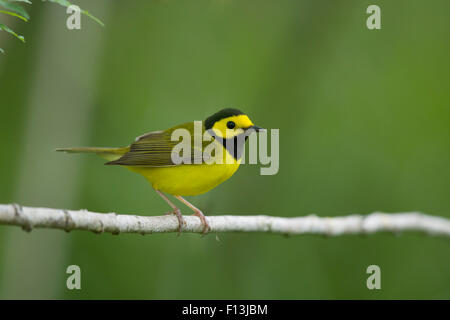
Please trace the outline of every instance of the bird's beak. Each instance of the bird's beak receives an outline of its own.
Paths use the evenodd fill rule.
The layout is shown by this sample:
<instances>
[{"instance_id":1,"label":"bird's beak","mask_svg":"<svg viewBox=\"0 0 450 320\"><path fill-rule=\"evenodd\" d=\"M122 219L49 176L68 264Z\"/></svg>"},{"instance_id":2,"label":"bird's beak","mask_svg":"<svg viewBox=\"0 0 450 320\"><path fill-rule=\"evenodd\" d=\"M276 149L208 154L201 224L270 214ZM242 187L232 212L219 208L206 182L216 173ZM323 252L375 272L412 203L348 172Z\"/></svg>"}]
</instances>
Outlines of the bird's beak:
<instances>
[{"instance_id":1,"label":"bird's beak","mask_svg":"<svg viewBox=\"0 0 450 320\"><path fill-rule=\"evenodd\" d=\"M254 126L251 126L245 129L247 131L248 131L252 130L257 132L262 131L266 130L265 129L261 127L253 125Z\"/></svg>"}]
</instances>

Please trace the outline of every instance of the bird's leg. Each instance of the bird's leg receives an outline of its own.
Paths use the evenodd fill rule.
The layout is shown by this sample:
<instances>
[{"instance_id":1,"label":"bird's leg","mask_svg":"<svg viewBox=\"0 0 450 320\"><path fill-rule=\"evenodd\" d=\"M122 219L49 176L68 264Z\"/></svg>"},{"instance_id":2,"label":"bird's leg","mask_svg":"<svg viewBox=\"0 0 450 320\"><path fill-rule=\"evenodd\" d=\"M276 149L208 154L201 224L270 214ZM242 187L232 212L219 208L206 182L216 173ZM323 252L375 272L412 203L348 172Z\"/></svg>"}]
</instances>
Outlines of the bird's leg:
<instances>
[{"instance_id":1,"label":"bird's leg","mask_svg":"<svg viewBox=\"0 0 450 320\"><path fill-rule=\"evenodd\" d=\"M167 213L170 214L175 214L179 222L179 235L182 231L182 226L185 225L186 225L186 223L182 216L181 212L163 193L158 190L155 190L169 205L173 210L174 211Z\"/></svg>"},{"instance_id":2,"label":"bird's leg","mask_svg":"<svg viewBox=\"0 0 450 320\"><path fill-rule=\"evenodd\" d=\"M211 229L207 221L206 220L205 215L197 208L181 196L175 196L178 200L182 202L192 210L193 210L195 216L199 217L203 226L203 234L205 234Z\"/></svg>"}]
</instances>

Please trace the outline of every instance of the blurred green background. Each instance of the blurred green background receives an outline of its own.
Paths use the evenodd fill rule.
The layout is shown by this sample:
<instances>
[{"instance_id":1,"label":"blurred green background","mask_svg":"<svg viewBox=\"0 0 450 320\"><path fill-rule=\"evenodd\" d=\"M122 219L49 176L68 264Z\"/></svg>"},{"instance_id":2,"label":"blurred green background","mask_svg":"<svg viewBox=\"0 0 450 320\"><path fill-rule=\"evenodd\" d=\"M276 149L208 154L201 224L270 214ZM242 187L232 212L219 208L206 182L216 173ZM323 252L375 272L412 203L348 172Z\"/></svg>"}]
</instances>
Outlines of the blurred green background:
<instances>
[{"instance_id":1,"label":"blurred green background","mask_svg":"<svg viewBox=\"0 0 450 320\"><path fill-rule=\"evenodd\" d=\"M57 154L51 150L63 146L121 146L130 143L137 135L192 120L202 120L224 106L240 107L260 126L280 129L280 170L276 176L261 176L257 165L243 165L232 178L207 194L189 198L207 214L266 214L278 216L298 216L314 213L327 217L354 213L418 211L450 217L450 92L449 88L450 60L450 2L446 0L359 1L306 0L278 1L163 1L73 0L105 22L104 28L82 15L82 30L67 30L65 8L38 0L28 8L32 18L28 23L1 16L27 39L24 44L0 31L0 43L6 53L0 56L0 203L75 209L87 208L92 211L160 215L169 209L142 177L118 167L103 166L103 160L94 156ZM115 299L386 299L401 298L450 299L450 241L416 234L328 237L311 236L285 237L262 234L226 234L202 236L188 234L114 235L37 229L28 234L16 227L0 226L0 298ZM81 267L83 289L70 291L66 288L66 268L73 263ZM382 290L366 289L366 268L373 263L381 267ZM366 8L371 4L380 5L382 30L366 29Z\"/></svg>"}]
</instances>

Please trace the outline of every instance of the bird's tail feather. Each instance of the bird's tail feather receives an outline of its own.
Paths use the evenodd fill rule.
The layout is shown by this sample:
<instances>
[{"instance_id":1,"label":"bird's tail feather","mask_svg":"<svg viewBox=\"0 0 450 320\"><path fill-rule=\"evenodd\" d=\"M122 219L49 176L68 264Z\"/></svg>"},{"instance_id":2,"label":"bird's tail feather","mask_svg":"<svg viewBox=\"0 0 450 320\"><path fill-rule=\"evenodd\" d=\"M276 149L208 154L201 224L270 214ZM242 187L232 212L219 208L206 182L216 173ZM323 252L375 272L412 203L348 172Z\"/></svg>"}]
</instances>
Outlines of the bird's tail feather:
<instances>
[{"instance_id":1,"label":"bird's tail feather","mask_svg":"<svg viewBox=\"0 0 450 320\"><path fill-rule=\"evenodd\" d=\"M105 159L109 161L117 160L118 159L124 154L129 151L129 147L109 148L87 147L76 147L72 148L58 148L54 150L58 152L77 153L95 153Z\"/></svg>"}]
</instances>

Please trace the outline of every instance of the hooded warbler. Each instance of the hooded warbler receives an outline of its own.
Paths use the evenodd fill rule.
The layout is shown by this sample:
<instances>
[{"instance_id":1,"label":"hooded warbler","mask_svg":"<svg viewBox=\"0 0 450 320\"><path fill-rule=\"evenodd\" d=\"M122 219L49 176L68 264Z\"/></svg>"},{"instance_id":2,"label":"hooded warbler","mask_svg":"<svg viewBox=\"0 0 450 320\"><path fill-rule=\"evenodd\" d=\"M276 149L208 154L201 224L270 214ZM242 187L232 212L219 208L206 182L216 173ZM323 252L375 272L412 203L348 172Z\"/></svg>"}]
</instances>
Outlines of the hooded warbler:
<instances>
[{"instance_id":1,"label":"hooded warbler","mask_svg":"<svg viewBox=\"0 0 450 320\"><path fill-rule=\"evenodd\" d=\"M72 148L60 148L55 151L75 153L95 153L107 160L106 165L119 165L127 168L142 175L149 181L153 188L169 205L174 210L168 213L177 215L180 233L185 222L180 211L168 198L164 193L172 195L191 209L201 220L204 233L208 231L209 226L202 212L183 197L202 194L209 191L228 179L233 175L240 165L245 142L249 134L254 131L259 131L264 129L254 125L247 115L238 109L226 108L212 115L202 122L197 122L197 129L195 122L188 122L165 130L149 132L136 138L134 142L125 147L111 148L84 147ZM179 141L172 136L178 131L189 133L189 150L183 149L184 153L174 161L174 151ZM215 150L207 153L206 150ZM200 143L195 139L200 139Z\"/></svg>"}]
</instances>

